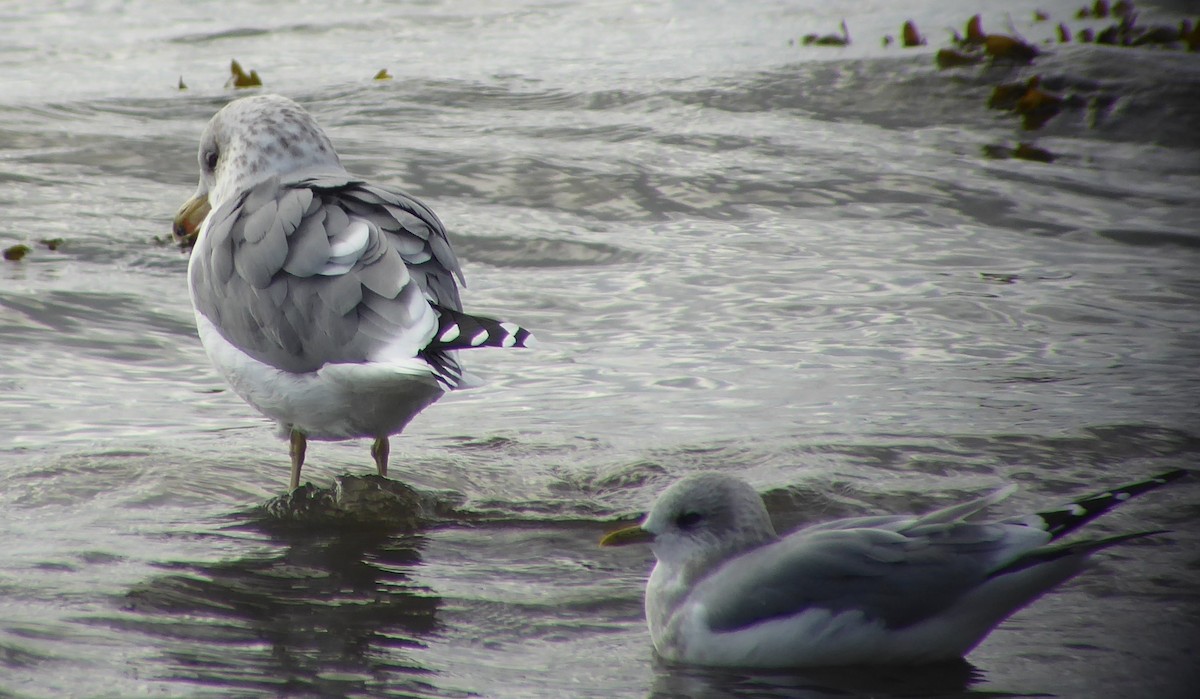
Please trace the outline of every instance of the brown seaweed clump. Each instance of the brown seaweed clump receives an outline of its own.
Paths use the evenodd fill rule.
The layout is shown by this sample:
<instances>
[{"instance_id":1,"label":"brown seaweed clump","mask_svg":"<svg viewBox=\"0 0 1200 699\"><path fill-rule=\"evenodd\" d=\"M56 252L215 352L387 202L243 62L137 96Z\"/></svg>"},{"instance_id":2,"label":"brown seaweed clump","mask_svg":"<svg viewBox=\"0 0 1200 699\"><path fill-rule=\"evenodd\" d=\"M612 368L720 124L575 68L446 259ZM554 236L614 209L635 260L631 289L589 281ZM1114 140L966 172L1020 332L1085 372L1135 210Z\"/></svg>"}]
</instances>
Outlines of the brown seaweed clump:
<instances>
[{"instance_id":1,"label":"brown seaweed clump","mask_svg":"<svg viewBox=\"0 0 1200 699\"><path fill-rule=\"evenodd\" d=\"M241 66L236 59L231 61L231 78L226 84L227 87L231 86L236 89L259 87L263 85L261 79L255 70L252 69L248 74Z\"/></svg>"},{"instance_id":2,"label":"brown seaweed clump","mask_svg":"<svg viewBox=\"0 0 1200 699\"><path fill-rule=\"evenodd\" d=\"M1014 110L1018 102L1027 92L1040 86L1040 76L1036 75L1024 82L1017 82L1000 84L995 87L988 103L988 108L1002 110Z\"/></svg>"},{"instance_id":3,"label":"brown seaweed clump","mask_svg":"<svg viewBox=\"0 0 1200 699\"><path fill-rule=\"evenodd\" d=\"M456 515L453 506L439 501L436 496L416 490L400 482L375 475L356 476L350 474L335 477L327 489L309 483L267 501L257 508L256 514L266 523L285 526L298 526L305 529L320 528L370 528L408 532L415 531L425 524L445 520Z\"/></svg>"},{"instance_id":4,"label":"brown seaweed clump","mask_svg":"<svg viewBox=\"0 0 1200 699\"><path fill-rule=\"evenodd\" d=\"M903 25L901 34L902 38L902 45L906 48L921 46L926 45L926 39L919 32L915 24L912 20L908 20Z\"/></svg>"},{"instance_id":5,"label":"brown seaweed clump","mask_svg":"<svg viewBox=\"0 0 1200 699\"><path fill-rule=\"evenodd\" d=\"M954 49L943 48L938 50L935 59L937 66L942 69L962 66L973 65L980 63L984 60L984 56L978 52L965 52Z\"/></svg>"},{"instance_id":6,"label":"brown seaweed clump","mask_svg":"<svg viewBox=\"0 0 1200 699\"><path fill-rule=\"evenodd\" d=\"M1054 161L1057 156L1047 150L1022 141L1013 151L1013 157L1015 158L1039 162L1050 163Z\"/></svg>"},{"instance_id":7,"label":"brown seaweed clump","mask_svg":"<svg viewBox=\"0 0 1200 699\"><path fill-rule=\"evenodd\" d=\"M1118 21L1098 29L1087 27L1078 30L1077 41L1084 43L1096 43L1110 46L1133 47L1161 46L1171 48L1180 44L1189 51L1200 50L1200 27L1194 28L1189 20L1182 20L1177 26L1165 25L1142 25L1137 22L1138 14L1132 2L1121 0L1110 7L1103 0L1099 0L1090 7L1083 7L1075 14L1078 19L1100 19L1111 17ZM1071 30L1061 22L1058 27L1059 43L1071 42Z\"/></svg>"},{"instance_id":8,"label":"brown seaweed clump","mask_svg":"<svg viewBox=\"0 0 1200 699\"><path fill-rule=\"evenodd\" d=\"M3 250L3 258L8 261L20 261L32 250L29 246L22 244L18 244L9 247Z\"/></svg>"},{"instance_id":9,"label":"brown seaweed clump","mask_svg":"<svg viewBox=\"0 0 1200 699\"><path fill-rule=\"evenodd\" d=\"M965 38L954 31L954 41L959 46L959 51L949 50L944 56L940 51L937 60L939 66L944 68L955 65L966 65L978 62L978 60L969 60L971 56L986 55L994 62L1003 61L1020 64L1030 64L1040 53L1036 47L1019 39L1005 35L985 33L982 28L981 16L977 14L968 19Z\"/></svg>"},{"instance_id":10,"label":"brown seaweed clump","mask_svg":"<svg viewBox=\"0 0 1200 699\"><path fill-rule=\"evenodd\" d=\"M843 19L840 24L841 34L830 34L822 36L814 33L806 34L802 39L803 45L832 46L846 46L850 44L850 38L847 26Z\"/></svg>"},{"instance_id":11,"label":"brown seaweed clump","mask_svg":"<svg viewBox=\"0 0 1200 699\"><path fill-rule=\"evenodd\" d=\"M1041 89L1041 76L1035 75L1024 83L1009 83L998 85L993 91L988 103L989 108L1012 111L1022 116L1024 130L1037 130L1061 111L1064 101L1062 96L1047 92Z\"/></svg>"},{"instance_id":12,"label":"brown seaweed clump","mask_svg":"<svg viewBox=\"0 0 1200 699\"><path fill-rule=\"evenodd\" d=\"M1014 110L1023 117L1023 129L1028 130L1037 130L1061 111L1064 100L1062 96L1053 94L1040 89L1039 85L1033 85L1018 100Z\"/></svg>"},{"instance_id":13,"label":"brown seaweed clump","mask_svg":"<svg viewBox=\"0 0 1200 699\"><path fill-rule=\"evenodd\" d=\"M977 14L969 19L966 26L966 38L961 40L960 43L970 46L982 46L986 37L982 29L981 15Z\"/></svg>"},{"instance_id":14,"label":"brown seaweed clump","mask_svg":"<svg viewBox=\"0 0 1200 699\"><path fill-rule=\"evenodd\" d=\"M1030 64L1040 53L1036 47L1021 40L1005 35L993 34L985 36L984 41L985 52L995 60L1003 60L1021 64Z\"/></svg>"}]
</instances>

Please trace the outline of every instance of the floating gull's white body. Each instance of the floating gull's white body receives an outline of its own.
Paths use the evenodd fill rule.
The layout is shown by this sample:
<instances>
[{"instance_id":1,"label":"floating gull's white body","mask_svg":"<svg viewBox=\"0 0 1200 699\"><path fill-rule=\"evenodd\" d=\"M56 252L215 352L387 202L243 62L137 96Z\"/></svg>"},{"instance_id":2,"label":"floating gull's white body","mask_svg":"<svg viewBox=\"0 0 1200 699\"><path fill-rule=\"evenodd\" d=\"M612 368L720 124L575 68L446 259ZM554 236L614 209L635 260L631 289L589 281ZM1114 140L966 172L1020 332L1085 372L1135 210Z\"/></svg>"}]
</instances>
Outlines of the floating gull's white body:
<instances>
[{"instance_id":1,"label":"floating gull's white body","mask_svg":"<svg viewBox=\"0 0 1200 699\"><path fill-rule=\"evenodd\" d=\"M776 535L760 496L745 482L723 474L705 473L684 478L661 494L641 526L610 533L601 544L649 543L657 559L646 589L646 613L654 649L667 660L707 665L772 668L873 664L914 664L962 658L1005 618L1081 570L1090 554L1109 545L1159 532L1143 532L1072 543L1051 543L1126 499L1185 475L1181 470L1080 499L1062 508L1021 517L975 522L984 509L1012 493L1012 488L924 515L859 517L813 525L782 538Z\"/></svg>"},{"instance_id":2,"label":"floating gull's white body","mask_svg":"<svg viewBox=\"0 0 1200 699\"><path fill-rule=\"evenodd\" d=\"M189 288L200 338L214 365L242 398L274 421L291 440L293 489L298 485L307 439L375 438L372 451L379 474L386 476L390 435L399 433L415 415L448 390L469 387L472 381L457 362L456 349L525 346L533 338L517 325L463 314L455 278L462 274L441 222L424 204L402 192L370 184L345 172L328 138L307 112L286 97L263 95L233 101L214 116L203 133L199 150L200 185L175 218L175 236L194 243L188 270Z\"/></svg>"}]
</instances>

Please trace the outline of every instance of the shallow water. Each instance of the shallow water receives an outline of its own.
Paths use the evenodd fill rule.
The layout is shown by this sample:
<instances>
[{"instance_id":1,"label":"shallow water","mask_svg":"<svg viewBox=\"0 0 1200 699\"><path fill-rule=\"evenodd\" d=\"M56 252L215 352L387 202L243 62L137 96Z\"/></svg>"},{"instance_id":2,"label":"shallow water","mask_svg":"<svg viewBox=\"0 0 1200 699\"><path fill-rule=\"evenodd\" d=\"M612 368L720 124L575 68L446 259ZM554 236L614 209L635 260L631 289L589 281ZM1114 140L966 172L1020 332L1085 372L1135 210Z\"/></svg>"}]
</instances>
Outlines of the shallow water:
<instances>
[{"instance_id":1,"label":"shallow water","mask_svg":"<svg viewBox=\"0 0 1200 699\"><path fill-rule=\"evenodd\" d=\"M1022 484L1011 512L1195 462L1200 449L1200 103L1200 60L1182 51L1053 44L1034 67L935 69L932 55L976 8L947 0L829 6L822 2L358 3L154 3L6 4L0 12L0 245L30 244L27 258L0 266L0 697L365 697L677 697L1015 694L1184 697L1199 678L1200 488L1187 481L1147 496L1095 524L1096 533L1163 527L1173 532L1110 551L1093 570L1010 619L960 665L928 671L769 676L674 668L653 659L640 608L648 555L594 545L615 520L635 516L675 477L709 467L742 474L763 490L781 527L861 512L927 508L1010 481ZM222 87L230 57L261 73L268 89L297 98L325 125L349 170L420 195L446 221L468 277L465 307L517 320L538 333L538 350L480 352L465 358L489 385L442 399L393 441L394 476L471 515L415 534L274 531L245 514L287 485L286 445L215 376L194 334L181 253L156 241L196 184L195 143L206 120L234 94ZM1083 99L1030 138L1012 116L985 108L993 85L1040 73L1048 87ZM1047 40L1055 23L1031 23L1035 6L1067 19L1079 2L1018 2L984 12L984 27ZM314 443L305 476L315 482L371 470L367 443ZM984 158L982 146L1029 139L1059 156L1053 164ZM931 41L921 49L882 48L877 39L912 16ZM855 42L843 50L788 44L807 32L831 33L844 12ZM1177 21L1185 3L1140 3L1143 21ZM394 80L370 81L385 66Z\"/></svg>"}]
</instances>

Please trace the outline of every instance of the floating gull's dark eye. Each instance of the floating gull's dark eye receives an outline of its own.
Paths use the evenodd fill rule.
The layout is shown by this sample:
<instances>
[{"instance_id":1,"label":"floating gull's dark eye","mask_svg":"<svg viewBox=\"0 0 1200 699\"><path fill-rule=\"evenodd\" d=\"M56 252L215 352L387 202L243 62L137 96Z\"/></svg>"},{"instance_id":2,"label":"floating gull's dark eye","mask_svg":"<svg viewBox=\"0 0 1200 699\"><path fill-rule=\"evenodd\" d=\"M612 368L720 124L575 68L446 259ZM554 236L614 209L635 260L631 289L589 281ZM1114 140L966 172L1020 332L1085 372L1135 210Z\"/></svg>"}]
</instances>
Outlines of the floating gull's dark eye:
<instances>
[{"instance_id":1,"label":"floating gull's dark eye","mask_svg":"<svg viewBox=\"0 0 1200 699\"><path fill-rule=\"evenodd\" d=\"M681 529L687 530L692 528L703 519L703 515L697 512L686 512L679 515L676 519L676 525Z\"/></svg>"},{"instance_id":2,"label":"floating gull's dark eye","mask_svg":"<svg viewBox=\"0 0 1200 699\"><path fill-rule=\"evenodd\" d=\"M203 153L203 163L206 170L211 172L215 169L218 159L218 154L216 150L208 150Z\"/></svg>"}]
</instances>

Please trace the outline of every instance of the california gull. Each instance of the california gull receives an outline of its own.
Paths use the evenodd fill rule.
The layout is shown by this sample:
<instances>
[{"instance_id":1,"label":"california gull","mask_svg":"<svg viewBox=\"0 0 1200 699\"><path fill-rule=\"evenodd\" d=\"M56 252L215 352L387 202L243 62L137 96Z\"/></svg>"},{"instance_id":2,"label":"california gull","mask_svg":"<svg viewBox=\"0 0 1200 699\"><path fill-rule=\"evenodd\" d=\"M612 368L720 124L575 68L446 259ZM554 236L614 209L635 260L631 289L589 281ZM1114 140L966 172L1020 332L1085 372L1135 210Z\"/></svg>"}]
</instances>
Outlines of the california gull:
<instances>
[{"instance_id":1,"label":"california gull","mask_svg":"<svg viewBox=\"0 0 1200 699\"><path fill-rule=\"evenodd\" d=\"M646 615L654 648L667 660L704 665L773 668L876 664L915 664L962 658L1007 617L1082 570L1089 555L1108 546L1159 532L1146 531L1065 543L1057 540L1129 498L1181 477L1188 472L1179 470L1079 499L1063 507L1026 516L980 521L984 510L1013 492L1013 487L923 515L854 517L813 525L781 538L775 532L761 497L748 483L726 474L702 473L685 477L663 492L641 524L608 534L601 545L648 543L657 559L645 592Z\"/></svg>"},{"instance_id":2,"label":"california gull","mask_svg":"<svg viewBox=\"0 0 1200 699\"><path fill-rule=\"evenodd\" d=\"M181 241L195 240L187 273L199 336L211 361L240 397L279 425L291 448L291 488L298 487L308 439L327 440L373 437L372 453L379 475L387 474L390 435L399 434L412 418L448 390L469 387L477 382L459 364L455 350L478 347L524 347L533 339L517 325L463 313L455 278L462 282L461 269L438 217L419 200L397 189L374 185L347 172L316 120L292 100L273 94L235 100L216 113L203 132L198 153L200 176L197 192L175 215L174 232Z\"/></svg>"}]
</instances>

